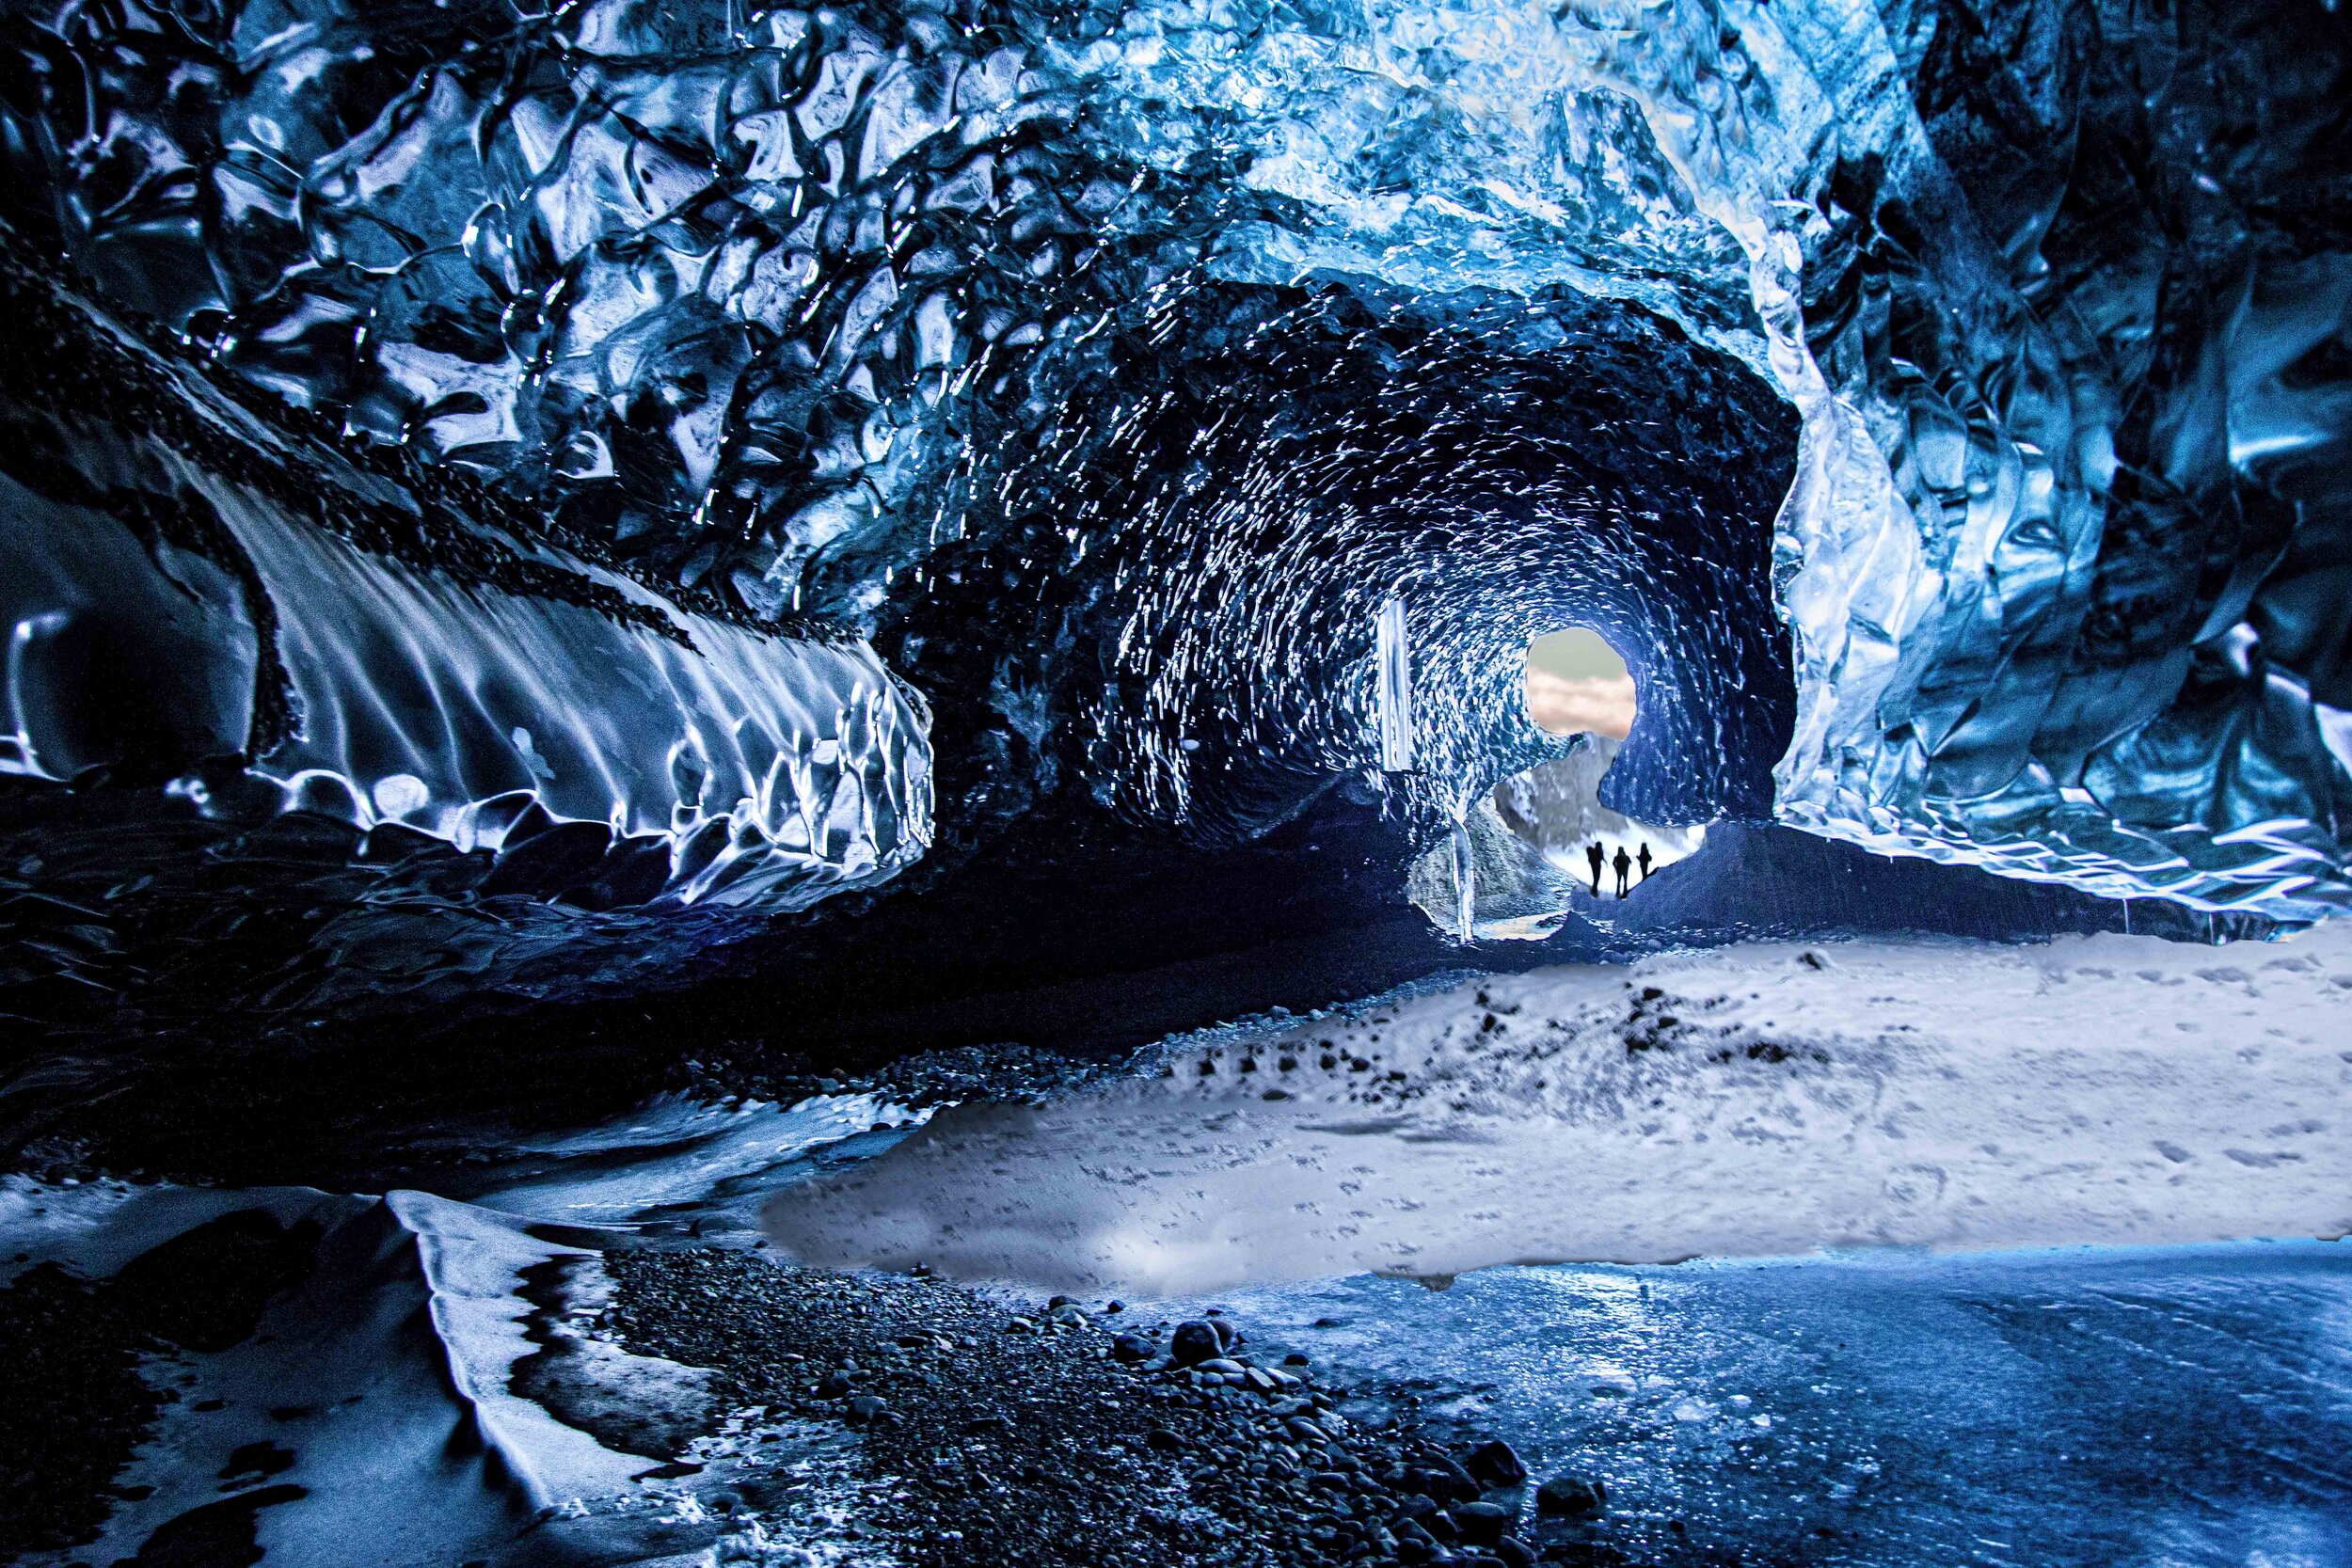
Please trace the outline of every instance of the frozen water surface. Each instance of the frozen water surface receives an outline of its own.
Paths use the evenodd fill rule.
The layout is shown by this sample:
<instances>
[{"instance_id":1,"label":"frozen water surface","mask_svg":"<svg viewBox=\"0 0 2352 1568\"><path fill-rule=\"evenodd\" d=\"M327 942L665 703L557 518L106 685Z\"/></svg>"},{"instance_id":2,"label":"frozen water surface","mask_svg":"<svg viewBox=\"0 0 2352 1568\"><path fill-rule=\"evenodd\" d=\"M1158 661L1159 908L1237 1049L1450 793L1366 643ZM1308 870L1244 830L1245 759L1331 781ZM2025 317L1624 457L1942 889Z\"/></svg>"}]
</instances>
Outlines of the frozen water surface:
<instances>
[{"instance_id":1,"label":"frozen water surface","mask_svg":"<svg viewBox=\"0 0 2352 1568\"><path fill-rule=\"evenodd\" d=\"M1246 1326L1259 1354L1292 1346L1343 1381L1510 1440L1539 1480L1563 1470L1606 1481L1608 1521L1592 1533L1637 1561L1995 1568L2337 1568L2352 1560L2352 1243L2305 1242L1945 1256L1888 1251L1788 1260L1502 1268L1461 1276L1443 1291L1367 1275L1153 1304L1155 1316L1222 1306Z\"/></svg>"}]
</instances>

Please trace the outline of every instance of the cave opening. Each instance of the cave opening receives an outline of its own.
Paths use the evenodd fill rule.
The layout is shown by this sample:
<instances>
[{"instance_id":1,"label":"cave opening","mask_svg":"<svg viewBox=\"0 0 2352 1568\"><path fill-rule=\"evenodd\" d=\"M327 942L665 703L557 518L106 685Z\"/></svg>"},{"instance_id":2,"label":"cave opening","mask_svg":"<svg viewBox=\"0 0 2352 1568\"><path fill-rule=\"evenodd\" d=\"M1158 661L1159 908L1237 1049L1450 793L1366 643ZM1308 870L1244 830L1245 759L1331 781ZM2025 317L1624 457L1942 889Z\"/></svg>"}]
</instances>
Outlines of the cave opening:
<instances>
[{"instance_id":1,"label":"cave opening","mask_svg":"<svg viewBox=\"0 0 2352 1568\"><path fill-rule=\"evenodd\" d=\"M1521 687L1525 720L1556 744L1555 753L1496 780L1473 798L1442 843L1423 853L1410 875L1415 899L1437 925L1459 941L1547 941L1573 922L1587 927L1611 924L1610 907L1636 895L1654 872L1696 854L1706 840L1706 821L1668 824L1646 822L1603 800L1639 717L1639 688L1630 664L1605 634L1588 626L1572 625L1539 633L1525 644Z\"/></svg>"},{"instance_id":2,"label":"cave opening","mask_svg":"<svg viewBox=\"0 0 2352 1568\"><path fill-rule=\"evenodd\" d=\"M1544 633L1529 642L1525 661L1525 689L1529 716L1549 735L1590 733L1624 741L1631 732L1637 712L1637 689L1627 660L1603 635L1588 626L1576 626Z\"/></svg>"}]
</instances>

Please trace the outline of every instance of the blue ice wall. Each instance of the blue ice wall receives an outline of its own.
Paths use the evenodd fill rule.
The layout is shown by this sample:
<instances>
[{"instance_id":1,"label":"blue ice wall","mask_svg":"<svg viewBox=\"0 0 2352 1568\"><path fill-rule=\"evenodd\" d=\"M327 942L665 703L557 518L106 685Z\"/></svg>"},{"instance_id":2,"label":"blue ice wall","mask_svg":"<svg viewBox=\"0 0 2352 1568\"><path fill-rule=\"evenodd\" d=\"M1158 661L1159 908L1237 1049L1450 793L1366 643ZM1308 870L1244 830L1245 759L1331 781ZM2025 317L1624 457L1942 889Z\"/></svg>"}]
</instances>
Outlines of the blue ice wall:
<instances>
[{"instance_id":1,"label":"blue ice wall","mask_svg":"<svg viewBox=\"0 0 2352 1568\"><path fill-rule=\"evenodd\" d=\"M1123 811L1228 833L1279 819L1305 789L1377 761L1367 664L1372 613L1431 559L1366 542L1361 509L1295 506L1296 550L1328 578L1286 578L1239 548L1278 502L1328 492L1311 468L1223 474L1170 461L1203 546L1246 578L1119 577L1115 561L1202 571L1129 535L1168 515L1008 515L1015 455L1184 451L1140 400L1073 399L1128 345L1167 346L1205 289L1268 290L1235 342L1331 285L1383 310L1575 293L1662 322L1709 374L1766 376L1802 425L1791 469L1776 436L1713 466L1780 497L1768 577L1689 543L1753 524L1734 503L1695 524L1645 504L1639 476L1580 476L1571 495L1518 476L1542 410L1508 409L1500 445L1467 453L1392 428L1365 455L1395 487L1389 508L1463 518L1456 538L1513 536L1486 557L1510 610L1424 581L1412 641L1430 742L1420 776L1380 783L1427 832L1497 775L1537 755L1492 668L1512 636L1581 605L1649 638L1653 765L1620 784L1645 816L1758 810L1746 779L1776 766L1769 810L1818 833L2089 889L2309 919L2343 903L2352 704L2344 659L2346 302L2343 33L2311 5L2187 5L2159 16L2099 0L1534 5L923 7L262 4L200 9L33 6L8 17L9 219L234 372L346 428L489 474L642 575L765 615L802 610L875 627L970 583L934 577L944 547L994 543L997 573L1073 576L1122 633L1057 663L1027 641L996 672L951 675L999 718L989 741L1043 781L1051 729L1084 736L1084 782ZM1741 645L1764 638L1793 660L1794 709L1776 713ZM1631 542L1602 568L1562 564L1613 529Z\"/></svg>"}]
</instances>

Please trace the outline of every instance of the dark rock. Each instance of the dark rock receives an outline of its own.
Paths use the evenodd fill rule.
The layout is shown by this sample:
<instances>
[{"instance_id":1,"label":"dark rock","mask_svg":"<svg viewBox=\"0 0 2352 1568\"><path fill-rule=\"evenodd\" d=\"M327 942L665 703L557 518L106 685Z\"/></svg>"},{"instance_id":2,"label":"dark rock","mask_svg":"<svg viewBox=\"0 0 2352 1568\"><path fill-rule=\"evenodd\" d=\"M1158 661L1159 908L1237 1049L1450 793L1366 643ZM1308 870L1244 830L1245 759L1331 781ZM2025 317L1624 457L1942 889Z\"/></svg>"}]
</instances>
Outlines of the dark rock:
<instances>
[{"instance_id":1,"label":"dark rock","mask_svg":"<svg viewBox=\"0 0 2352 1568\"><path fill-rule=\"evenodd\" d=\"M1444 1504L1473 1501L1480 1497L1483 1490L1464 1468L1449 1460L1440 1459L1429 1467L1416 1472L1413 1479L1418 1487Z\"/></svg>"},{"instance_id":2,"label":"dark rock","mask_svg":"<svg viewBox=\"0 0 2352 1568\"><path fill-rule=\"evenodd\" d=\"M1472 1479L1487 1486L1509 1487L1520 1485L1526 1481L1528 1472L1515 1450L1506 1443L1498 1439L1479 1445L1467 1457L1464 1466Z\"/></svg>"},{"instance_id":3,"label":"dark rock","mask_svg":"<svg viewBox=\"0 0 2352 1568\"><path fill-rule=\"evenodd\" d=\"M166 1521L150 1535L135 1557L125 1560L136 1564L248 1564L260 1561L264 1552L257 1541L260 1510L302 1499L309 1492L301 1485L281 1483L246 1492L191 1509Z\"/></svg>"},{"instance_id":4,"label":"dark rock","mask_svg":"<svg viewBox=\"0 0 2352 1568\"><path fill-rule=\"evenodd\" d=\"M1237 1326L1229 1320L1220 1316L1210 1319L1209 1325L1217 1337L1221 1349L1230 1351L1242 1338Z\"/></svg>"},{"instance_id":5,"label":"dark rock","mask_svg":"<svg viewBox=\"0 0 2352 1568\"><path fill-rule=\"evenodd\" d=\"M1154 1451L1172 1452L1181 1451L1184 1447L1183 1440L1174 1433L1163 1427L1155 1427L1150 1431L1146 1438L1147 1446Z\"/></svg>"},{"instance_id":6,"label":"dark rock","mask_svg":"<svg viewBox=\"0 0 2352 1568\"><path fill-rule=\"evenodd\" d=\"M1449 1510L1464 1540L1471 1544L1484 1547L1496 1545L1516 1518L1514 1513L1498 1505L1482 1501L1462 1504Z\"/></svg>"},{"instance_id":7,"label":"dark rock","mask_svg":"<svg viewBox=\"0 0 2352 1568\"><path fill-rule=\"evenodd\" d=\"M866 1394L853 1397L848 1404L845 1418L852 1423L863 1424L877 1418L889 1409L887 1402L878 1395Z\"/></svg>"},{"instance_id":8,"label":"dark rock","mask_svg":"<svg viewBox=\"0 0 2352 1568\"><path fill-rule=\"evenodd\" d=\"M1533 1568L1537 1560L1533 1548L1514 1535L1505 1533L1495 1545L1496 1557L1508 1568Z\"/></svg>"},{"instance_id":9,"label":"dark rock","mask_svg":"<svg viewBox=\"0 0 2352 1568\"><path fill-rule=\"evenodd\" d=\"M1113 1338L1112 1354L1115 1359L1128 1363L1136 1363L1150 1359L1155 1352L1150 1340L1140 1335L1133 1333L1122 1333Z\"/></svg>"},{"instance_id":10,"label":"dark rock","mask_svg":"<svg viewBox=\"0 0 2352 1568\"><path fill-rule=\"evenodd\" d=\"M1001 1434L1009 1432L1009 1423L1007 1418L1001 1415L992 1413L969 1418L965 1423L964 1429L967 1434L977 1435Z\"/></svg>"},{"instance_id":11,"label":"dark rock","mask_svg":"<svg viewBox=\"0 0 2352 1568\"><path fill-rule=\"evenodd\" d=\"M267 1301L308 1276L322 1227L314 1221L304 1220L288 1228L266 1210L237 1211L191 1229L136 1258L115 1276L125 1309L145 1327L192 1351L219 1352L243 1341L255 1332Z\"/></svg>"},{"instance_id":12,"label":"dark rock","mask_svg":"<svg viewBox=\"0 0 2352 1568\"><path fill-rule=\"evenodd\" d=\"M817 1391L820 1398L833 1399L840 1398L851 1392L852 1383L849 1376L837 1370L827 1373L818 1384Z\"/></svg>"},{"instance_id":13,"label":"dark rock","mask_svg":"<svg viewBox=\"0 0 2352 1568\"><path fill-rule=\"evenodd\" d=\"M1177 1366L1189 1367L1219 1355L1223 1348L1223 1340L1208 1323L1189 1321L1178 1324L1171 1340L1171 1356Z\"/></svg>"},{"instance_id":14,"label":"dark rock","mask_svg":"<svg viewBox=\"0 0 2352 1568\"><path fill-rule=\"evenodd\" d=\"M297 1457L293 1450L265 1440L244 1444L235 1449L219 1473L222 1478L265 1477L279 1474L292 1467Z\"/></svg>"},{"instance_id":15,"label":"dark rock","mask_svg":"<svg viewBox=\"0 0 2352 1568\"><path fill-rule=\"evenodd\" d=\"M1575 1517L1599 1511L1606 1504L1605 1483L1571 1476L1559 1476L1547 1481L1536 1491L1536 1507L1539 1514L1560 1517Z\"/></svg>"}]
</instances>

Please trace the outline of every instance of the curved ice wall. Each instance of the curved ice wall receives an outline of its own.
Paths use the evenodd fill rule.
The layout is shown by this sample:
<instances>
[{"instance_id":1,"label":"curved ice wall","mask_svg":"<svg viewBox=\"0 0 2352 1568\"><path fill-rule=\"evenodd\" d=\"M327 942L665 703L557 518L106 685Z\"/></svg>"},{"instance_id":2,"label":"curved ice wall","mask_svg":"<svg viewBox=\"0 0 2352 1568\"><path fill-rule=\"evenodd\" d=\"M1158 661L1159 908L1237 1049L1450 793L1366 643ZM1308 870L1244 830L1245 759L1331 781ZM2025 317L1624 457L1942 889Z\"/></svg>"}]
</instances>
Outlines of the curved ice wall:
<instances>
[{"instance_id":1,"label":"curved ice wall","mask_svg":"<svg viewBox=\"0 0 2352 1568\"><path fill-rule=\"evenodd\" d=\"M26 353L1 369L0 460L0 621L13 628L8 651L0 771L41 779L161 778L208 810L227 809L225 764L278 787L283 801L368 829L396 828L501 854L483 891L534 893L596 908L671 900L790 909L887 876L920 855L930 834L930 750L920 704L854 638L781 635L717 614L690 612L616 571L569 555L487 496L404 482L397 463L374 472L225 398L208 379L85 305L15 251L0 259L0 294Z\"/></svg>"},{"instance_id":2,"label":"curved ice wall","mask_svg":"<svg viewBox=\"0 0 2352 1568\"><path fill-rule=\"evenodd\" d=\"M1140 815L1246 833L1346 768L1441 821L1495 777L1546 753L1516 705L1517 639L1576 621L1646 648L1643 712L1615 805L1659 820L1764 809L1752 780L1777 758L1773 810L1818 832L2026 875L2305 918L2344 901L2344 712L2343 38L2318 8L2192 5L2160 15L2096 0L1396 5L774 8L580 3L543 12L478 1L443 7L19 8L6 103L18 220L229 368L342 425L487 473L641 575L764 615L799 609L871 624L990 570L1025 602L1042 576L1080 578L980 682L1008 751L1078 729L1095 793ZM1284 428L1279 399L1220 395L1172 365L1162 387L1103 384L1158 356L1275 368L1335 283L1368 396L1391 368L1431 403ZM1778 481L1772 419L1743 414L1738 365L1771 378L1803 422L1776 534L1778 608L1794 641L1795 731L1784 747L1744 485ZM1545 416L1564 379L1525 370L1631 334L1661 345L1641 365L1591 368L1638 402L1686 382L1676 420ZM1409 607L1420 773L1379 776L1371 626L1394 596ZM1557 304L1567 292L1646 311L1607 327ZM1063 509L1055 467L1126 506ZM1714 441L1724 420L1758 429L1746 459Z\"/></svg>"},{"instance_id":3,"label":"curved ice wall","mask_svg":"<svg viewBox=\"0 0 2352 1568\"><path fill-rule=\"evenodd\" d=\"M2352 666L2347 664L2347 336L2352 333L2352 213L2345 204L2345 36L2330 7L1913 4L1645 8L1583 48L1595 73L1643 103L1658 140L1701 204L1741 240L1775 374L1806 419L1799 475L1781 517L1783 603L1797 639L1801 699L1796 738L1778 773L1784 818L1871 846L2129 895L2312 919L2347 902L2345 808L2352 805Z\"/></svg>"}]
</instances>

